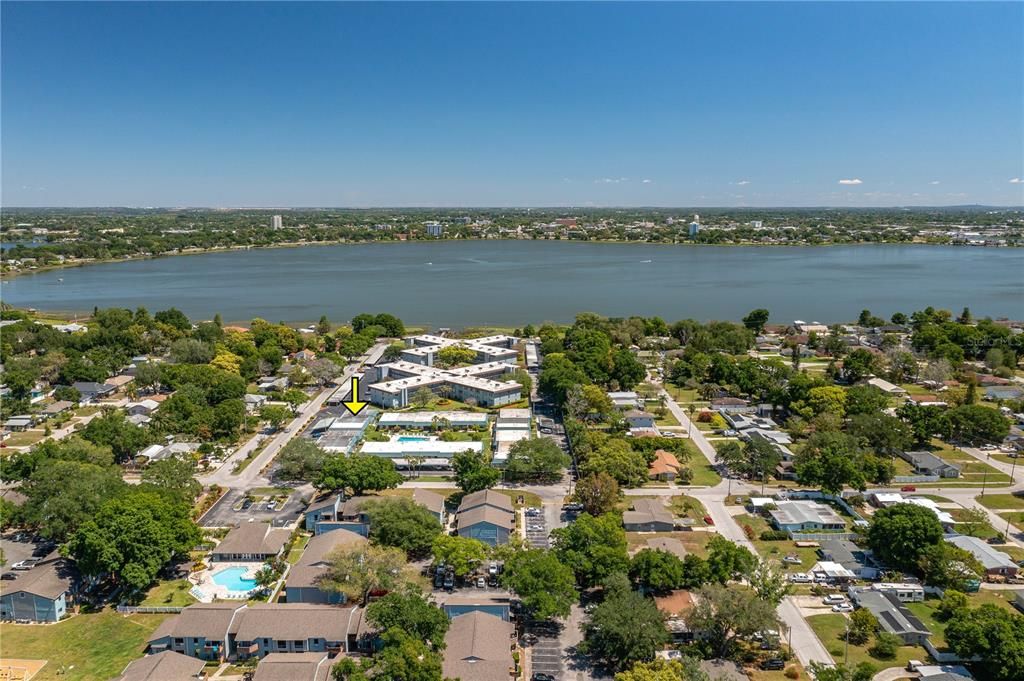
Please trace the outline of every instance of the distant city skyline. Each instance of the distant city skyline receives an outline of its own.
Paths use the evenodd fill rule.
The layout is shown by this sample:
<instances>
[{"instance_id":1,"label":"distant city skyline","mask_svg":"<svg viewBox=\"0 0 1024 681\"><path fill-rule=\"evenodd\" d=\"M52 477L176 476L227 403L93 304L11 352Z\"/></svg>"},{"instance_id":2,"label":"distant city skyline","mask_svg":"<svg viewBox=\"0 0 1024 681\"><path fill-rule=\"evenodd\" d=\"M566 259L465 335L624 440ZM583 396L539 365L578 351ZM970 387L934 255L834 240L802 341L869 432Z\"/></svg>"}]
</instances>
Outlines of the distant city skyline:
<instances>
[{"instance_id":1,"label":"distant city skyline","mask_svg":"<svg viewBox=\"0 0 1024 681\"><path fill-rule=\"evenodd\" d=\"M0 157L3 206L304 207L867 207L969 205L1024 206L1024 5L1017 3L411 3L2 3L2 123Z\"/></svg>"}]
</instances>

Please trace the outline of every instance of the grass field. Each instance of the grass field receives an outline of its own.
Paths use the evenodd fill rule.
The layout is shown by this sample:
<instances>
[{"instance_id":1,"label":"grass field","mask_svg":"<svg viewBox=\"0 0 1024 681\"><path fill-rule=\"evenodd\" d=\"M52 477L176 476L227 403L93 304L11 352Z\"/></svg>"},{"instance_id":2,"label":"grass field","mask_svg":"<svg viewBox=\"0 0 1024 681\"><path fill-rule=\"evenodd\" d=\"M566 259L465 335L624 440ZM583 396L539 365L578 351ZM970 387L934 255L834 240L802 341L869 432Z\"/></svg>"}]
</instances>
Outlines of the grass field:
<instances>
[{"instance_id":1,"label":"grass field","mask_svg":"<svg viewBox=\"0 0 1024 681\"><path fill-rule=\"evenodd\" d=\"M24 658L49 660L47 664L33 681L88 681L116 678L131 660L140 657L147 638L168 615L142 615L122 616L110 609L99 613L79 615L54 625L22 625L0 624L0 647L3 655L15 655Z\"/></svg>"},{"instance_id":2,"label":"grass field","mask_svg":"<svg viewBox=\"0 0 1024 681\"><path fill-rule=\"evenodd\" d=\"M754 537L751 541L761 556L779 561L785 571L790 572L805 572L817 562L818 558L815 548L797 548L792 540L768 541L761 540L760 536L763 531L772 529L763 517L744 514L735 517L736 522L742 527L748 525L754 530ZM781 562L788 555L794 555L800 559L800 564Z\"/></svg>"},{"instance_id":3,"label":"grass field","mask_svg":"<svg viewBox=\"0 0 1024 681\"><path fill-rule=\"evenodd\" d=\"M977 497L978 503L987 508L997 510L1024 510L1024 497L1019 497L1012 494L987 494Z\"/></svg>"},{"instance_id":4,"label":"grass field","mask_svg":"<svg viewBox=\"0 0 1024 681\"><path fill-rule=\"evenodd\" d=\"M189 606L197 601L189 592L192 585L187 579L181 579L161 582L151 588L140 605L145 606Z\"/></svg>"},{"instance_id":5,"label":"grass field","mask_svg":"<svg viewBox=\"0 0 1024 681\"><path fill-rule=\"evenodd\" d=\"M695 486L713 486L718 484L722 479L710 462L690 439L680 439L689 455L689 460L686 464L691 470L693 474L692 480L689 484Z\"/></svg>"},{"instance_id":6,"label":"grass field","mask_svg":"<svg viewBox=\"0 0 1024 681\"><path fill-rule=\"evenodd\" d=\"M986 522L983 526L979 527L976 536L982 539L988 539L996 536L998 532L990 523ZM963 522L968 509L957 508L959 509L948 509L948 511L953 518L958 522Z\"/></svg>"},{"instance_id":7,"label":"grass field","mask_svg":"<svg viewBox=\"0 0 1024 681\"><path fill-rule=\"evenodd\" d=\"M40 429L33 429L20 432L13 432L3 441L7 447L23 447L32 445L41 440L44 436L44 430Z\"/></svg>"},{"instance_id":8,"label":"grass field","mask_svg":"<svg viewBox=\"0 0 1024 681\"><path fill-rule=\"evenodd\" d=\"M703 557L707 556L706 544L714 534L707 532L693 532L679 531L668 533L642 533L626 532L628 547L631 552L647 547L647 540L653 538L674 538L679 540L688 552Z\"/></svg>"},{"instance_id":9,"label":"grass field","mask_svg":"<svg viewBox=\"0 0 1024 681\"><path fill-rule=\"evenodd\" d=\"M846 650L845 637L847 619L843 614L829 613L818 615L813 615L806 618L819 639L837 662L841 663L844 659L844 654ZM880 669L892 667L905 667L910 659L927 659L927 655L923 648L916 646L901 646L893 659L886 660L878 659L870 655L868 650L874 643L870 640L866 645L860 646L851 643L848 648L849 664L855 665L861 662L868 662Z\"/></svg>"}]
</instances>

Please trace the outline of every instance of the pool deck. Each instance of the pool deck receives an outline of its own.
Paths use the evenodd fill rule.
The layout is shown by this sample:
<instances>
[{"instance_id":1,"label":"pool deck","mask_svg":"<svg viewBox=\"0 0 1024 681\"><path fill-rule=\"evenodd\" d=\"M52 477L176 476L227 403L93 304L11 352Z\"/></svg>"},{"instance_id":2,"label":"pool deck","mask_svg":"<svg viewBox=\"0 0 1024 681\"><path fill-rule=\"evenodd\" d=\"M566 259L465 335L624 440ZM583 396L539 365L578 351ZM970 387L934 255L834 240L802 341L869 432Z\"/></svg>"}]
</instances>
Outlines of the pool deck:
<instances>
[{"instance_id":1,"label":"pool deck","mask_svg":"<svg viewBox=\"0 0 1024 681\"><path fill-rule=\"evenodd\" d=\"M213 576L227 569L240 567L245 569L244 578L252 579L264 563L260 562L227 562L218 563L213 567L191 574L188 579L194 584L189 593L201 602L208 603L218 600L247 600L252 590L246 591L235 591L214 582Z\"/></svg>"}]
</instances>

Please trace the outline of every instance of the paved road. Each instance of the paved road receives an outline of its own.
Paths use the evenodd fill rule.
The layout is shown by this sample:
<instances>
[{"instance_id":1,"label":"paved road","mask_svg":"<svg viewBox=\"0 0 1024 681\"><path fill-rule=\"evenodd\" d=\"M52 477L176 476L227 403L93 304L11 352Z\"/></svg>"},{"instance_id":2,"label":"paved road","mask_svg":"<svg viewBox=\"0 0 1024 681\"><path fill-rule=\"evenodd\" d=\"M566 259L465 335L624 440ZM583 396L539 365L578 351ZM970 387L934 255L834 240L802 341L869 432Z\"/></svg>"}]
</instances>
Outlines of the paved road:
<instances>
[{"instance_id":1,"label":"paved road","mask_svg":"<svg viewBox=\"0 0 1024 681\"><path fill-rule=\"evenodd\" d=\"M973 447L961 447L960 450L981 462L987 464L1011 477L1014 483L1020 482L1024 475L1024 466L1006 463L990 457L991 454L1000 452L981 451L983 450Z\"/></svg>"},{"instance_id":2,"label":"paved road","mask_svg":"<svg viewBox=\"0 0 1024 681\"><path fill-rule=\"evenodd\" d=\"M813 661L833 665L833 659L789 597L779 607L777 611L787 630L787 636L795 654L805 667ZM724 481L711 488L686 490L688 494L700 500L710 515L718 532L728 539L748 549L757 556L757 551L730 514L724 504L728 488L728 481ZM715 451L698 428L692 427L690 431L692 440L711 463L715 463ZM688 415L665 390L660 391L666 399L666 406L683 425L690 425ZM750 490L745 484L733 481L733 493L744 493ZM682 492L670 489L666 490L669 494ZM661 493L655 490L642 490L648 493ZM635 491L627 490L627 495Z\"/></svg>"},{"instance_id":3,"label":"paved road","mask_svg":"<svg viewBox=\"0 0 1024 681\"><path fill-rule=\"evenodd\" d=\"M269 484L269 480L262 474L263 470L289 441L303 430L309 421L315 417L339 385L346 385L362 367L362 363L348 366L337 380L335 386L328 386L303 405L294 419L272 438L263 450L244 470L237 474L233 472L236 463L245 459L264 439L258 435L248 441L221 465L215 472L199 478L200 482L205 485L215 484L234 489L247 489L251 487ZM366 355L366 362L372 363L378 360L388 346L388 343L377 343Z\"/></svg>"}]
</instances>

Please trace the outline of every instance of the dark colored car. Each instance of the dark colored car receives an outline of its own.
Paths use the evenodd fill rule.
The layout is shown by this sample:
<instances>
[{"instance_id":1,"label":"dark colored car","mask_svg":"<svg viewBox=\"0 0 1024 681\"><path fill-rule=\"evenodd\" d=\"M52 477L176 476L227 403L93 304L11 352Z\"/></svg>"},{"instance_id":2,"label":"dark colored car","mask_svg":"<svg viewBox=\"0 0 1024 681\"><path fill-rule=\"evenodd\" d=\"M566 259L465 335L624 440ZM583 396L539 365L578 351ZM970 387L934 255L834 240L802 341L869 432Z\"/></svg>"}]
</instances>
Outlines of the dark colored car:
<instances>
[{"instance_id":1,"label":"dark colored car","mask_svg":"<svg viewBox=\"0 0 1024 681\"><path fill-rule=\"evenodd\" d=\"M538 672L534 672L531 678L531 681L556 681L555 677L549 674Z\"/></svg>"},{"instance_id":2,"label":"dark colored car","mask_svg":"<svg viewBox=\"0 0 1024 681\"><path fill-rule=\"evenodd\" d=\"M785 667L785 663L783 659L777 658L771 658L773 659L768 659L761 663L761 668L764 670L783 670Z\"/></svg>"}]
</instances>

